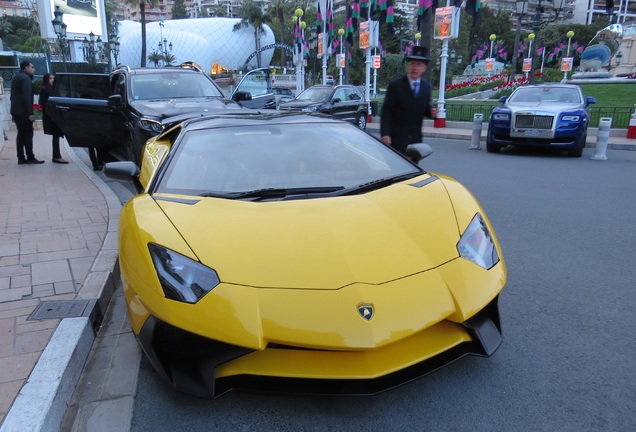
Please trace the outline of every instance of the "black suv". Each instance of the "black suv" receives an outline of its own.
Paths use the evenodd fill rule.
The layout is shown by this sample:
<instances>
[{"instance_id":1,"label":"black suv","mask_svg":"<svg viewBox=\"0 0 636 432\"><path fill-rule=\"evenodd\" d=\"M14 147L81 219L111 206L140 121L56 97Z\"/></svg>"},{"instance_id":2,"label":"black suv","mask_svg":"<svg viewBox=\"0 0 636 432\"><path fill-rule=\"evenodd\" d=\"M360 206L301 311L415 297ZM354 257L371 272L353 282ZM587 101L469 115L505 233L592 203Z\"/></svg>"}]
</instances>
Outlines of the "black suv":
<instances>
[{"instance_id":1,"label":"black suv","mask_svg":"<svg viewBox=\"0 0 636 432\"><path fill-rule=\"evenodd\" d=\"M130 68L123 65L109 74L83 73L57 73L52 94L48 102L52 118L62 128L70 147L93 147L104 150L116 159L125 159L139 163L144 146L147 140L175 124L198 113L205 114L223 113L244 108L276 108L276 101L272 92L269 71L265 69L254 70L245 75L229 99L210 77L195 63L189 62L176 67L150 68Z\"/></svg>"},{"instance_id":2,"label":"black suv","mask_svg":"<svg viewBox=\"0 0 636 432\"><path fill-rule=\"evenodd\" d=\"M315 112L329 114L334 117L343 120L356 124L361 129L365 130L367 122L367 105L363 94L357 87L350 85L316 85L308 88L291 101L280 103L278 108L282 111L292 111Z\"/></svg>"}]
</instances>

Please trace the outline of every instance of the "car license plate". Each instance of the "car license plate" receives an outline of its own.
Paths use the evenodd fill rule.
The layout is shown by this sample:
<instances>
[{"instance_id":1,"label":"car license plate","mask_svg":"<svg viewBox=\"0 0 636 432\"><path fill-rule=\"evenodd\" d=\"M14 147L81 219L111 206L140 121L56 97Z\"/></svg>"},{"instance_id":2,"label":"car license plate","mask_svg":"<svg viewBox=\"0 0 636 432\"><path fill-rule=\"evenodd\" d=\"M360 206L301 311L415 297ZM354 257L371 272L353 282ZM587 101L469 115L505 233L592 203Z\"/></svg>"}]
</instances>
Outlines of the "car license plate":
<instances>
[{"instance_id":1,"label":"car license plate","mask_svg":"<svg viewBox=\"0 0 636 432\"><path fill-rule=\"evenodd\" d=\"M540 136L539 135L539 131L533 130L528 130L530 131L525 131L525 136L534 137Z\"/></svg>"}]
</instances>

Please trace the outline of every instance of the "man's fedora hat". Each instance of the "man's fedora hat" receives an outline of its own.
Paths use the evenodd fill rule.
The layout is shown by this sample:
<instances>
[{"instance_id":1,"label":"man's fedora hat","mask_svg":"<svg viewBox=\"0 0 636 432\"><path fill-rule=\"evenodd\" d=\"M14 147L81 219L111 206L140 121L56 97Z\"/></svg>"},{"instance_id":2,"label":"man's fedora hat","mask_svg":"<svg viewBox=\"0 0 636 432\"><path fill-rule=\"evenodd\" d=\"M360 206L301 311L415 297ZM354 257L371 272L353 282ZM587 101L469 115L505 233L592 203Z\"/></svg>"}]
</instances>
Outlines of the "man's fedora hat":
<instances>
[{"instance_id":1,"label":"man's fedora hat","mask_svg":"<svg viewBox=\"0 0 636 432\"><path fill-rule=\"evenodd\" d=\"M411 53L406 56L407 61L411 60L422 61L427 63L427 65L429 61L428 54L428 49L425 47L417 45L416 45L412 47Z\"/></svg>"}]
</instances>

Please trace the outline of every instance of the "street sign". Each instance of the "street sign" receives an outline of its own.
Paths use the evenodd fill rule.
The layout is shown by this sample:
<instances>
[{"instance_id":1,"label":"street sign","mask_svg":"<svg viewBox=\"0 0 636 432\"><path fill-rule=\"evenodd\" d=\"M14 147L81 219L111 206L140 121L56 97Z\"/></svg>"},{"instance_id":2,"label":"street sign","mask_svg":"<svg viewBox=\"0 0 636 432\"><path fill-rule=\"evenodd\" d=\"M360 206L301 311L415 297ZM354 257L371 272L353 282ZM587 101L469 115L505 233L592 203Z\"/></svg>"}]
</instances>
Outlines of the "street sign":
<instances>
[{"instance_id":1,"label":"street sign","mask_svg":"<svg viewBox=\"0 0 636 432\"><path fill-rule=\"evenodd\" d=\"M381 66L381 56L379 55L374 55L373 58L373 68L375 69L379 69Z\"/></svg>"}]
</instances>

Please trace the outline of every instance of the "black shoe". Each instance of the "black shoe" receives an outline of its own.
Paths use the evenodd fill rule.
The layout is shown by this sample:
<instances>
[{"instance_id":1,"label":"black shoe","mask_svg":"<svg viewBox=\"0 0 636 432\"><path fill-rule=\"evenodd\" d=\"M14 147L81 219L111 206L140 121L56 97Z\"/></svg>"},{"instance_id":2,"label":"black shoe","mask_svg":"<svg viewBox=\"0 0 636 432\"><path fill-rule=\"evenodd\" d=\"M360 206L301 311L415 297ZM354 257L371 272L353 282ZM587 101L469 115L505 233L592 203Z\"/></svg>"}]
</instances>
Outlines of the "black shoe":
<instances>
[{"instance_id":1,"label":"black shoe","mask_svg":"<svg viewBox=\"0 0 636 432\"><path fill-rule=\"evenodd\" d=\"M93 165L93 170L96 171L101 171L102 167L98 165Z\"/></svg>"},{"instance_id":2,"label":"black shoe","mask_svg":"<svg viewBox=\"0 0 636 432\"><path fill-rule=\"evenodd\" d=\"M26 159L24 159L20 158L19 160L18 158L18 165L26 164L28 163Z\"/></svg>"},{"instance_id":3,"label":"black shoe","mask_svg":"<svg viewBox=\"0 0 636 432\"><path fill-rule=\"evenodd\" d=\"M68 164L69 162L64 159L60 157L61 158L53 158L52 161L53 163L64 164Z\"/></svg>"},{"instance_id":4,"label":"black shoe","mask_svg":"<svg viewBox=\"0 0 636 432\"><path fill-rule=\"evenodd\" d=\"M27 159L26 162L28 164L43 164L44 162L43 160L39 160L35 158L31 158L33 159Z\"/></svg>"}]
</instances>

